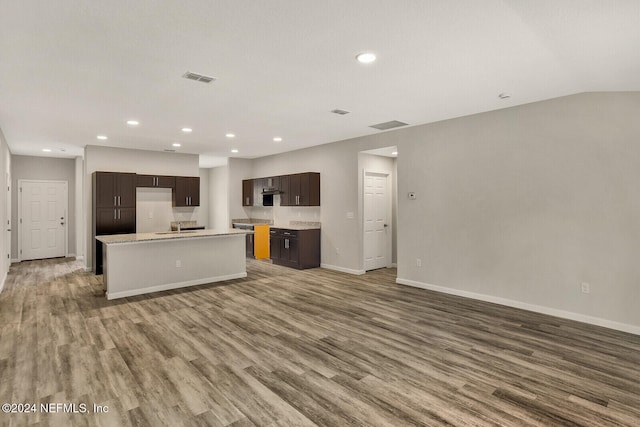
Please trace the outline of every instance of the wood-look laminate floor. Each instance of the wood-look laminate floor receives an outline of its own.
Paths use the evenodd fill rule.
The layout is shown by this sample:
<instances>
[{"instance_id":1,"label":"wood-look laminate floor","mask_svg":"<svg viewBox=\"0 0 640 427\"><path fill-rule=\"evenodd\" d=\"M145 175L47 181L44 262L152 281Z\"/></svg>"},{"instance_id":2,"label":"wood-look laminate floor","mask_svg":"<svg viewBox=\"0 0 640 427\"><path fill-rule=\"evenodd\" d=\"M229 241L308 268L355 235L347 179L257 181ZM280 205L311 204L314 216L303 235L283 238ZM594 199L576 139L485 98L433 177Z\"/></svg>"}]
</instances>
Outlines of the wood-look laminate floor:
<instances>
[{"instance_id":1,"label":"wood-look laminate floor","mask_svg":"<svg viewBox=\"0 0 640 427\"><path fill-rule=\"evenodd\" d=\"M378 270L360 277L319 269L301 272L261 262L249 262L247 279L110 301L104 298L99 277L82 271L73 259L14 263L0 297L0 403L37 403L37 413L0 414L1 425L210 426L273 426L542 425L640 425L640 337L533 313L402 286L395 284L395 270ZM41 413L40 403L86 404L89 413ZM108 406L108 413L92 413L94 404Z\"/></svg>"}]
</instances>

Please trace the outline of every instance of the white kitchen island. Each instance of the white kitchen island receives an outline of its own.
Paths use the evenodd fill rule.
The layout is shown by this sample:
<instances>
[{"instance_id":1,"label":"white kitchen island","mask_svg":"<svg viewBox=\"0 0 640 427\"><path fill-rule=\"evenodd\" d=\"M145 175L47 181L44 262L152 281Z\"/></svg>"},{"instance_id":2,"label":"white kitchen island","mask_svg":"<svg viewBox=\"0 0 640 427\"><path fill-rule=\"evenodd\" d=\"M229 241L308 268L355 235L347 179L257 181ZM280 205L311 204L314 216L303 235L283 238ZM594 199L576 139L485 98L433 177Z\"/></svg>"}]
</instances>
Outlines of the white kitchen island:
<instances>
[{"instance_id":1,"label":"white kitchen island","mask_svg":"<svg viewBox=\"0 0 640 427\"><path fill-rule=\"evenodd\" d=\"M103 281L107 299L112 299L196 285L246 277L245 235L253 232L245 230L230 229L226 230L200 230L194 231L126 234L95 236L103 245Z\"/></svg>"}]
</instances>

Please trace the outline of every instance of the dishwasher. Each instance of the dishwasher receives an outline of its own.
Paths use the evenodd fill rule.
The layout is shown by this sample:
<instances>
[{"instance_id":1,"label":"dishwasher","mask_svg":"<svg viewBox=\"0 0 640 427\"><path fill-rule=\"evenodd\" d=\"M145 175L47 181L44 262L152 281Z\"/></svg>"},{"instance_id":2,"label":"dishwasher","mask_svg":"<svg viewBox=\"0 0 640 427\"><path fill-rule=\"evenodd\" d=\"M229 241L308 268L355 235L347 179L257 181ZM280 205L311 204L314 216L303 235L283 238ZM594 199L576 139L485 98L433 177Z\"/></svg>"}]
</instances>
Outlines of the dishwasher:
<instances>
[{"instance_id":1,"label":"dishwasher","mask_svg":"<svg viewBox=\"0 0 640 427\"><path fill-rule=\"evenodd\" d=\"M246 234L246 257L254 258L254 234ZM249 230L254 231L254 226L250 224L245 224L235 223L232 224L233 228L244 230Z\"/></svg>"}]
</instances>

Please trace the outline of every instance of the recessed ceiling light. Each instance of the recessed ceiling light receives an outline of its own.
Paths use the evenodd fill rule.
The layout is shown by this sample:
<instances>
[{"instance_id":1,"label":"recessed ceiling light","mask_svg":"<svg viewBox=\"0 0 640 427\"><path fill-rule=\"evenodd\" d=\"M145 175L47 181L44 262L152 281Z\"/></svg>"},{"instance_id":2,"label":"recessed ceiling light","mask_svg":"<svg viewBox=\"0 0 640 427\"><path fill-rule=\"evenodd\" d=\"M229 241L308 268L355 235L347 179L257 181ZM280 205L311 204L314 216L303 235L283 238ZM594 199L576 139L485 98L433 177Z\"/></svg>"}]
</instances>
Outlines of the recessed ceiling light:
<instances>
[{"instance_id":1,"label":"recessed ceiling light","mask_svg":"<svg viewBox=\"0 0 640 427\"><path fill-rule=\"evenodd\" d=\"M376 59L376 55L374 53L368 52L364 52L357 55L356 58L360 63L367 64L373 63Z\"/></svg>"},{"instance_id":2,"label":"recessed ceiling light","mask_svg":"<svg viewBox=\"0 0 640 427\"><path fill-rule=\"evenodd\" d=\"M107 140L108 138L107 136L103 135L99 135L98 134L97 139L102 140Z\"/></svg>"},{"instance_id":3,"label":"recessed ceiling light","mask_svg":"<svg viewBox=\"0 0 640 427\"><path fill-rule=\"evenodd\" d=\"M282 140L282 138L280 137L274 137L273 140L275 142L281 142Z\"/></svg>"},{"instance_id":4,"label":"recessed ceiling light","mask_svg":"<svg viewBox=\"0 0 640 427\"><path fill-rule=\"evenodd\" d=\"M188 133L192 132L192 129L187 127L185 127L181 129L182 131L183 132Z\"/></svg>"},{"instance_id":5,"label":"recessed ceiling light","mask_svg":"<svg viewBox=\"0 0 640 427\"><path fill-rule=\"evenodd\" d=\"M175 147L181 147L181 144L179 143L173 143L172 146Z\"/></svg>"},{"instance_id":6,"label":"recessed ceiling light","mask_svg":"<svg viewBox=\"0 0 640 427\"><path fill-rule=\"evenodd\" d=\"M507 93L501 93L498 95L500 99L507 99L511 97L511 94Z\"/></svg>"},{"instance_id":7,"label":"recessed ceiling light","mask_svg":"<svg viewBox=\"0 0 640 427\"><path fill-rule=\"evenodd\" d=\"M232 133L227 133L225 136L228 138L234 138L236 135Z\"/></svg>"},{"instance_id":8,"label":"recessed ceiling light","mask_svg":"<svg viewBox=\"0 0 640 427\"><path fill-rule=\"evenodd\" d=\"M42 149L43 152L50 152L53 150L46 148Z\"/></svg>"},{"instance_id":9,"label":"recessed ceiling light","mask_svg":"<svg viewBox=\"0 0 640 427\"><path fill-rule=\"evenodd\" d=\"M397 155L398 153L399 152L395 151L390 154L394 155Z\"/></svg>"},{"instance_id":10,"label":"recessed ceiling light","mask_svg":"<svg viewBox=\"0 0 640 427\"><path fill-rule=\"evenodd\" d=\"M232 149L231 152L233 153L237 153L240 151L236 149Z\"/></svg>"},{"instance_id":11,"label":"recessed ceiling light","mask_svg":"<svg viewBox=\"0 0 640 427\"><path fill-rule=\"evenodd\" d=\"M139 125L139 121L135 120L128 120L126 123L131 126L135 126Z\"/></svg>"}]
</instances>

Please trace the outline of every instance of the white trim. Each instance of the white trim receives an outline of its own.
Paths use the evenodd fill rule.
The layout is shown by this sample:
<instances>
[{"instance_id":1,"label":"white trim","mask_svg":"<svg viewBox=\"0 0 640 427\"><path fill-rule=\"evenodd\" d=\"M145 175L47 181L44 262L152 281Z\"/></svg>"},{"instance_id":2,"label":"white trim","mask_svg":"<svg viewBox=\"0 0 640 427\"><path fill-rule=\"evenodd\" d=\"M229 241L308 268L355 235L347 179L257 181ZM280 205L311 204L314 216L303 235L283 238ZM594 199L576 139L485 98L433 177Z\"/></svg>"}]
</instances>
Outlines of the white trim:
<instances>
[{"instance_id":1,"label":"white trim","mask_svg":"<svg viewBox=\"0 0 640 427\"><path fill-rule=\"evenodd\" d=\"M320 267L323 268L340 272L356 275L361 275L365 274L365 270L360 270L350 269L333 265L322 263L321 263Z\"/></svg>"},{"instance_id":2,"label":"white trim","mask_svg":"<svg viewBox=\"0 0 640 427\"><path fill-rule=\"evenodd\" d=\"M12 258L11 261L12 265L14 263L19 263L20 261L20 260L16 258Z\"/></svg>"},{"instance_id":3,"label":"white trim","mask_svg":"<svg viewBox=\"0 0 640 427\"><path fill-rule=\"evenodd\" d=\"M247 272L238 273L221 276L191 280L182 282L172 283L131 290L112 293L107 292L106 296L108 300L143 294L181 288L191 286L204 284L247 277Z\"/></svg>"},{"instance_id":4,"label":"white trim","mask_svg":"<svg viewBox=\"0 0 640 427\"><path fill-rule=\"evenodd\" d=\"M433 291L497 304L525 310L548 315L589 324L608 328L633 334L640 335L640 326L632 325L586 315L522 302L489 295L471 292L428 284L407 279L397 278L395 283Z\"/></svg>"},{"instance_id":5,"label":"white trim","mask_svg":"<svg viewBox=\"0 0 640 427\"><path fill-rule=\"evenodd\" d=\"M7 277L7 273L4 273L2 279L1 281L0 279L0 293L1 293L4 287L5 281Z\"/></svg>"},{"instance_id":6,"label":"white trim","mask_svg":"<svg viewBox=\"0 0 640 427\"><path fill-rule=\"evenodd\" d=\"M76 260L78 261L82 261L84 260L84 256L82 255L78 255L80 256L76 256Z\"/></svg>"}]
</instances>

